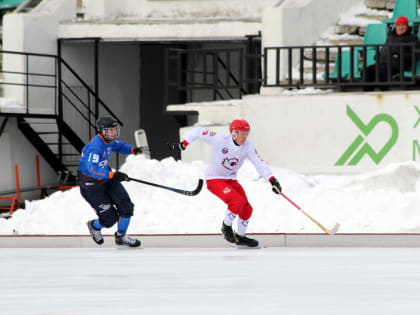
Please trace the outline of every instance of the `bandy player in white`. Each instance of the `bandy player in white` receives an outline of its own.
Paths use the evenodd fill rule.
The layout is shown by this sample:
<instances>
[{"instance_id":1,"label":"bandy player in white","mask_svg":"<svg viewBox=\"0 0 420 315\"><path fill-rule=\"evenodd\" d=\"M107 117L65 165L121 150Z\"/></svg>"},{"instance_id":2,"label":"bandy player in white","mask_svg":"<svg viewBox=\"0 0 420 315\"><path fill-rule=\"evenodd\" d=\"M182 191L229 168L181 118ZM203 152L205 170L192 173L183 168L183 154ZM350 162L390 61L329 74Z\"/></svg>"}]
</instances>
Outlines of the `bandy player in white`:
<instances>
[{"instance_id":1,"label":"bandy player in white","mask_svg":"<svg viewBox=\"0 0 420 315\"><path fill-rule=\"evenodd\" d=\"M254 247L258 247L258 241L245 236L248 223L252 213L253 209L248 200L244 190L237 180L237 173L247 157L250 160L260 174L271 183L273 192L278 193L274 186L281 192L281 186L266 163L260 158L253 144L247 138L250 131L250 126L248 122L244 120L233 120L230 126L230 131L231 135L227 136L210 131L204 128L198 127L193 129L184 135L184 140L179 143L171 143L171 150L184 150L189 144L198 139L203 140L211 146L211 160L205 172L205 177L208 190L225 202L227 207L221 230L224 237L227 241L240 246ZM233 220L238 216L236 233L234 233L232 229Z\"/></svg>"}]
</instances>

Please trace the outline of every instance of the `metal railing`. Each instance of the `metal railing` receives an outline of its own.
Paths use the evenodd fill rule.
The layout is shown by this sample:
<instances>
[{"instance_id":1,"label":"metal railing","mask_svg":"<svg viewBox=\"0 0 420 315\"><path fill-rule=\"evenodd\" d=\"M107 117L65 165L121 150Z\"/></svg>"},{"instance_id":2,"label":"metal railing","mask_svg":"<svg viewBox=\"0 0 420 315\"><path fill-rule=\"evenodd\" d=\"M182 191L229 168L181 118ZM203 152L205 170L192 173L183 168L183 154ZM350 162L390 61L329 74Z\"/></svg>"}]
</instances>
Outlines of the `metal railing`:
<instances>
[{"instance_id":1,"label":"metal railing","mask_svg":"<svg viewBox=\"0 0 420 315\"><path fill-rule=\"evenodd\" d=\"M184 94L180 97L185 102L190 102L198 100L206 100L211 101L228 99L241 98L243 94L254 93L258 91L261 84L261 78L260 61L261 55L247 52L243 46L239 48L192 49L167 49L166 55L165 92L165 104L168 104L168 95L176 93Z\"/></svg>"},{"instance_id":2,"label":"metal railing","mask_svg":"<svg viewBox=\"0 0 420 315\"><path fill-rule=\"evenodd\" d=\"M50 145L58 147L57 157L62 163L69 162L69 156L74 155L74 150L80 151L83 144L88 142L96 133L95 121L99 115L108 115L114 117L122 126L122 123L105 103L97 96L93 90L73 69L69 64L60 57L54 55L8 51L0 51L0 56L3 62L0 72L0 91L2 96L7 95L7 99L3 97L0 106L0 116L6 117L35 118L47 118L56 120L58 131L58 142ZM74 149L68 147L69 143L73 145Z\"/></svg>"},{"instance_id":3,"label":"metal railing","mask_svg":"<svg viewBox=\"0 0 420 315\"><path fill-rule=\"evenodd\" d=\"M108 115L114 117L122 127L122 122L104 102L100 99L89 85L73 70L71 66L62 59L57 56L58 69L60 69L58 76L58 95L60 96L58 102L58 114L59 118L66 122L79 136L86 143L96 134L96 121L99 116L104 115Z\"/></svg>"},{"instance_id":4,"label":"metal railing","mask_svg":"<svg viewBox=\"0 0 420 315\"><path fill-rule=\"evenodd\" d=\"M3 97L5 93L13 103L0 107L0 113L3 117L7 114L19 114L29 116L54 115L63 120L85 140L89 140L95 130L95 122L98 115L107 114L116 118L121 125L122 123L111 110L95 93L92 89L72 68L67 62L55 55L9 51L0 51L0 56L3 62L3 66L0 70L0 85ZM84 126L81 130L80 125Z\"/></svg>"},{"instance_id":5,"label":"metal railing","mask_svg":"<svg viewBox=\"0 0 420 315\"><path fill-rule=\"evenodd\" d=\"M263 59L263 87L302 88L308 87L331 88L381 86L386 87L406 87L416 85L420 75L420 65L419 61L420 51L415 45L411 44L379 45L343 45L329 46L325 45L315 46L300 46L268 47L264 48ZM397 52L400 56L405 55L412 64L408 68L404 62L404 58L399 58L399 70L391 72L391 54L388 54L386 80L380 80L380 68L375 58L381 53L382 49L388 49ZM366 75L367 66L375 66L375 79L368 81Z\"/></svg>"}]
</instances>

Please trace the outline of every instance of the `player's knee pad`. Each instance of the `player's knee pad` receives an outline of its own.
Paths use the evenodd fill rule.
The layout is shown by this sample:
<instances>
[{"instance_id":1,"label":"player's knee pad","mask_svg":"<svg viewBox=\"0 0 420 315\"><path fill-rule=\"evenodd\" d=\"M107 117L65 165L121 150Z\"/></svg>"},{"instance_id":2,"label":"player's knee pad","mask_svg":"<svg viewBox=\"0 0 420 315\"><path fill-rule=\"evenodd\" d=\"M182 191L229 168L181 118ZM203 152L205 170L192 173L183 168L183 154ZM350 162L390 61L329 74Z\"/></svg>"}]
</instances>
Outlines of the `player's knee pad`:
<instances>
[{"instance_id":1,"label":"player's knee pad","mask_svg":"<svg viewBox=\"0 0 420 315\"><path fill-rule=\"evenodd\" d=\"M109 228L111 227L118 221L119 217L114 207L112 206L107 210L99 213L99 221L103 227Z\"/></svg>"},{"instance_id":2,"label":"player's knee pad","mask_svg":"<svg viewBox=\"0 0 420 315\"><path fill-rule=\"evenodd\" d=\"M116 204L118 211L119 215L123 217L129 217L133 216L134 208L134 204L129 200L125 200L127 201L120 202L117 206Z\"/></svg>"}]
</instances>

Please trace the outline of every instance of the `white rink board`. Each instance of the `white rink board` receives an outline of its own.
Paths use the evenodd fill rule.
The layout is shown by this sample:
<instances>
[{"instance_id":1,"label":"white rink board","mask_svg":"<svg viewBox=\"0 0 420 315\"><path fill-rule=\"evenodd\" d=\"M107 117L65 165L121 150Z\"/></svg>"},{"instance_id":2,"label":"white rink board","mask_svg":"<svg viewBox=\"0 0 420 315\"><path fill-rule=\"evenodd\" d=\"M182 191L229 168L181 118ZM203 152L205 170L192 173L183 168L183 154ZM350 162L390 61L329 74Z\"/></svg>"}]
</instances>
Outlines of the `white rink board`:
<instances>
[{"instance_id":1,"label":"white rink board","mask_svg":"<svg viewBox=\"0 0 420 315\"><path fill-rule=\"evenodd\" d=\"M334 235L318 234L248 234L248 236L257 239L262 247L272 248L291 247L383 247L420 248L420 234L338 234ZM114 237L109 235L104 235L105 243L101 246L96 245L89 236L83 235L62 235L56 236L52 235L38 236L29 235L13 236L0 235L0 249L3 248L115 248ZM170 235L135 235L142 243L142 247L147 248L230 248L233 246L221 238L220 234L181 234Z\"/></svg>"},{"instance_id":2,"label":"white rink board","mask_svg":"<svg viewBox=\"0 0 420 315\"><path fill-rule=\"evenodd\" d=\"M412 92L354 93L336 93L305 95L274 95L268 96L258 95L246 96L234 106L225 108L229 117L233 114L250 122L251 128L249 139L253 142L262 158L269 164L307 174L351 174L365 172L385 167L390 164L418 160L420 155L420 92ZM199 111L199 123L207 122L207 129L227 134L229 125L219 126L224 123L220 119L220 107L216 101L214 105L210 102L203 106L188 104L187 109ZM190 161L197 159L208 161L209 151L206 144L192 145L182 154L183 160ZM187 127L180 130L180 137L191 128ZM171 106L171 110L182 110L182 106ZM208 124L209 120L214 126Z\"/></svg>"},{"instance_id":3,"label":"white rink board","mask_svg":"<svg viewBox=\"0 0 420 315\"><path fill-rule=\"evenodd\" d=\"M391 163L408 161L418 157L420 153L413 151L414 141L420 141L419 131L420 125L418 121L420 117L417 111L420 107L420 92L388 92L386 93L335 93L320 95L266 96L250 96L244 98L243 107L243 115L250 123L252 127L252 139L263 158L271 164L292 169L304 173L355 173L368 171L383 167ZM342 165L335 165L358 137L361 137L361 142L352 152ZM375 155L380 156L376 161L367 154L362 154L367 146L371 147ZM362 156L357 162L352 164L353 159L357 160L358 153ZM361 121L357 124L353 114Z\"/></svg>"}]
</instances>

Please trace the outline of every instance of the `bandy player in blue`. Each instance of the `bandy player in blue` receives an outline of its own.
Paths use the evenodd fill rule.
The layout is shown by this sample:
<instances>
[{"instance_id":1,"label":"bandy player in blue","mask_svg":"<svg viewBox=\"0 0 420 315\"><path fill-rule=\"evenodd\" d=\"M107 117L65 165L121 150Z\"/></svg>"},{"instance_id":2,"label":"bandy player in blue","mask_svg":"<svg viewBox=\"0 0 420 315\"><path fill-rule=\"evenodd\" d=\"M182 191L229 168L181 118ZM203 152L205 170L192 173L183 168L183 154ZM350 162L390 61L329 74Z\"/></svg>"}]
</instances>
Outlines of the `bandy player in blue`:
<instances>
[{"instance_id":1,"label":"bandy player in blue","mask_svg":"<svg viewBox=\"0 0 420 315\"><path fill-rule=\"evenodd\" d=\"M134 208L129 196L121 182L130 180L128 175L120 171L113 172L107 163L112 152L118 153L126 155L148 152L148 147L135 147L119 140L120 130L120 126L114 118L107 116L103 116L97 120L96 125L98 133L89 143L84 146L78 169L78 180L81 194L96 212L98 219L92 220L87 222L88 228L93 240L99 245L103 244L104 240L101 231L102 227L109 228L118 222L118 228L115 234L115 243L119 246L138 247L142 244L138 239L132 238L126 234Z\"/></svg>"}]
</instances>

